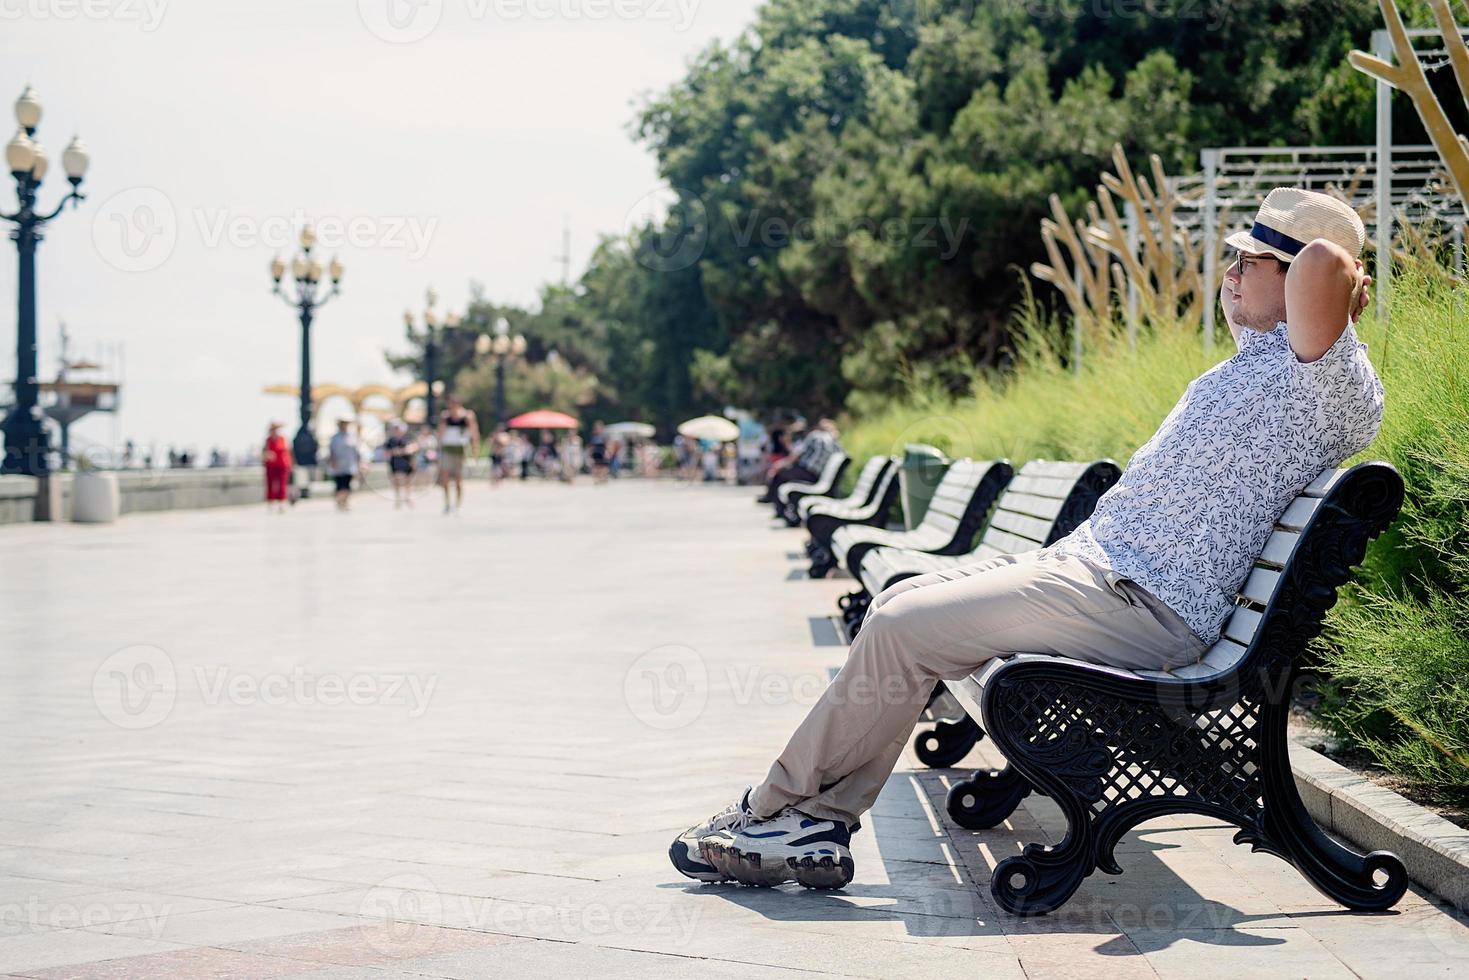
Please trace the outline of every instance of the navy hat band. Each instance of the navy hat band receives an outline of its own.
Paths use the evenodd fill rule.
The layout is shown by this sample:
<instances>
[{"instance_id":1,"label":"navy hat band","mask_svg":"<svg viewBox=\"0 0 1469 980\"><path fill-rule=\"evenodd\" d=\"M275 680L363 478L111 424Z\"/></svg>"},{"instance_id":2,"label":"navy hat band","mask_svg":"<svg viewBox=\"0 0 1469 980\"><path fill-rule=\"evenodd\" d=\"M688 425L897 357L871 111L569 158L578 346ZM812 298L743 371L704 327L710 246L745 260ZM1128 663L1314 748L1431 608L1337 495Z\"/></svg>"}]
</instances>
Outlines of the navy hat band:
<instances>
[{"instance_id":1,"label":"navy hat band","mask_svg":"<svg viewBox=\"0 0 1469 980\"><path fill-rule=\"evenodd\" d=\"M1257 221L1250 232L1251 236L1260 242L1271 247L1276 248L1293 256L1298 255L1305 246L1305 243L1284 234Z\"/></svg>"}]
</instances>

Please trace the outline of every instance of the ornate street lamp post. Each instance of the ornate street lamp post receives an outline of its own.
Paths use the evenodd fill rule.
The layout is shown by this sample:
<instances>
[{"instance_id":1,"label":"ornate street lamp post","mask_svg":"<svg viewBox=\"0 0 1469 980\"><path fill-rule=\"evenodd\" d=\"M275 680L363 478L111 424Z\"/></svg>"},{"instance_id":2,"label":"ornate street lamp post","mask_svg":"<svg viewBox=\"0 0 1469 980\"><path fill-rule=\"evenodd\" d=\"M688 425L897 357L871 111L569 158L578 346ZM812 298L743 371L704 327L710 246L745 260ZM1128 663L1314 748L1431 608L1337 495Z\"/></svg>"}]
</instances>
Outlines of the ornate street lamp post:
<instances>
[{"instance_id":1,"label":"ornate street lamp post","mask_svg":"<svg viewBox=\"0 0 1469 980\"><path fill-rule=\"evenodd\" d=\"M495 358L496 374L495 416L494 423L498 425L506 421L505 388L505 365L508 358L522 356L526 349L526 341L523 335L518 334L510 337L508 320L502 317L497 319L494 328L494 336L481 335L476 339L475 350L481 356L491 355Z\"/></svg>"},{"instance_id":2,"label":"ornate street lamp post","mask_svg":"<svg viewBox=\"0 0 1469 980\"><path fill-rule=\"evenodd\" d=\"M426 293L426 305L422 317L425 336L424 343L424 373L427 392L426 399L426 423L431 426L436 425L436 397L445 389L437 377L442 330L456 329L461 323L459 313L451 311L441 320L436 308L438 293L431 286ZM404 322L410 332L415 328L415 319L412 311L404 311Z\"/></svg>"},{"instance_id":3,"label":"ornate street lamp post","mask_svg":"<svg viewBox=\"0 0 1469 980\"><path fill-rule=\"evenodd\" d=\"M14 406L3 422L5 450L0 472L44 477L48 473L50 448L39 405L39 386L37 362L35 251L43 237L38 229L58 215L68 202L80 202L84 197L78 190L89 164L89 155L79 139L74 137L63 153L62 162L71 190L50 213L36 211L36 194L49 168L48 156L34 135L42 114L42 104L33 89L28 86L14 105L20 129L4 150L7 166L16 182L19 207L14 214L0 214L0 218L15 224L10 236L17 244L19 256L17 336L17 374L14 386Z\"/></svg>"},{"instance_id":4,"label":"ornate street lamp post","mask_svg":"<svg viewBox=\"0 0 1469 980\"><path fill-rule=\"evenodd\" d=\"M313 256L316 234L312 225L306 224L300 234L301 251L290 262L290 272L295 288L290 293L281 287L287 271L287 264L278 256L272 260L270 270L274 285L273 292L298 312L301 325L301 377L299 391L299 428L293 442L293 456L297 467L310 468L317 464L318 444L312 429L313 410L310 330L316 311L340 292L339 285L344 270L339 260L334 257L324 272L321 262Z\"/></svg>"}]
</instances>

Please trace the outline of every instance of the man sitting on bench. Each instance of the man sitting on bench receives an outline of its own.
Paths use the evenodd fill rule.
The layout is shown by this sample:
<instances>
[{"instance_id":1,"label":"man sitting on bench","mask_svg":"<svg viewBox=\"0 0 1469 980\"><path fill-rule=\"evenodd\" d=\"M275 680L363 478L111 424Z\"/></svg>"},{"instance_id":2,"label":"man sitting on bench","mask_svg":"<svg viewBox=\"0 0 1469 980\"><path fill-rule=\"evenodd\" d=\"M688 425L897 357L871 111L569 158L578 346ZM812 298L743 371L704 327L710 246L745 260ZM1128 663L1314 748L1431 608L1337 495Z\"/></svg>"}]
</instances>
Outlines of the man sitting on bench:
<instances>
[{"instance_id":1,"label":"man sitting on bench","mask_svg":"<svg viewBox=\"0 0 1469 980\"><path fill-rule=\"evenodd\" d=\"M833 453L840 451L835 422L828 418L823 418L794 446L792 454L775 467L767 482L767 488L764 495L757 499L757 503L769 504L776 501L778 488L787 482L811 483L816 481Z\"/></svg>"},{"instance_id":2,"label":"man sitting on bench","mask_svg":"<svg viewBox=\"0 0 1469 980\"><path fill-rule=\"evenodd\" d=\"M1319 474L1367 447L1382 417L1383 389L1352 324L1366 305L1369 282L1358 259L1366 234L1354 210L1329 195L1278 187L1266 197L1252 229L1226 239L1239 252L1225 277L1220 300L1239 352L1195 379L1153 436L1136 451L1122 477L1072 535L1047 548L903 580L874 598L845 665L811 710L765 777L722 812L676 838L669 853L676 868L691 879L773 885L792 879L810 888L842 887L853 878L849 837L878 796L937 681L964 678L992 658L1025 653L1046 654L1137 670L1165 670L1196 661L1217 639L1237 593L1285 506Z\"/></svg>"}]
</instances>

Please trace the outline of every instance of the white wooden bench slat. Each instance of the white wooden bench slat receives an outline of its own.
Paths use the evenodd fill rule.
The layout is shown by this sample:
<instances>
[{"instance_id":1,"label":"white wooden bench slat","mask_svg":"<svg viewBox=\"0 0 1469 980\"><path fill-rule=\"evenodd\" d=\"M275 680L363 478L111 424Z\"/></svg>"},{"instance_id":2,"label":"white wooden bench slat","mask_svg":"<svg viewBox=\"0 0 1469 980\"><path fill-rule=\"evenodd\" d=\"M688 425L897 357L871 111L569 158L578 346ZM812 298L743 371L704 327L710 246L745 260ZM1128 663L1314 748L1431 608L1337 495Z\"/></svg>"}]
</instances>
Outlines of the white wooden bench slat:
<instances>
[{"instance_id":1,"label":"white wooden bench slat","mask_svg":"<svg viewBox=\"0 0 1469 980\"><path fill-rule=\"evenodd\" d=\"M1336 483L1340 481L1348 470L1343 468L1324 471L1303 490L1302 495L1312 497L1324 497Z\"/></svg>"},{"instance_id":2,"label":"white wooden bench slat","mask_svg":"<svg viewBox=\"0 0 1469 980\"><path fill-rule=\"evenodd\" d=\"M1054 522L1006 510L996 512L991 522L991 527L1015 533L1041 543L1049 533Z\"/></svg>"},{"instance_id":3,"label":"white wooden bench slat","mask_svg":"<svg viewBox=\"0 0 1469 980\"><path fill-rule=\"evenodd\" d=\"M1270 536L1261 555L1260 560L1269 564L1277 566L1284 566L1293 552L1300 538L1300 533L1296 531L1276 530Z\"/></svg>"},{"instance_id":4,"label":"white wooden bench slat","mask_svg":"<svg viewBox=\"0 0 1469 980\"><path fill-rule=\"evenodd\" d=\"M1032 460L1022 467L1028 475L1065 478L1073 481L1092 464L1088 462Z\"/></svg>"},{"instance_id":5,"label":"white wooden bench slat","mask_svg":"<svg viewBox=\"0 0 1469 980\"><path fill-rule=\"evenodd\" d=\"M1280 527L1298 531L1304 528L1321 502L1321 498L1309 497L1297 497L1285 510L1278 522Z\"/></svg>"},{"instance_id":6,"label":"white wooden bench slat","mask_svg":"<svg viewBox=\"0 0 1469 980\"><path fill-rule=\"evenodd\" d=\"M1243 606L1235 609L1225 624L1224 635L1242 644L1248 645L1253 639L1256 630L1262 618L1261 613Z\"/></svg>"},{"instance_id":7,"label":"white wooden bench slat","mask_svg":"<svg viewBox=\"0 0 1469 980\"><path fill-rule=\"evenodd\" d=\"M1275 592L1281 578L1281 571L1257 567L1251 570L1239 593L1252 602L1262 606L1268 605Z\"/></svg>"},{"instance_id":8,"label":"white wooden bench slat","mask_svg":"<svg viewBox=\"0 0 1469 980\"><path fill-rule=\"evenodd\" d=\"M1202 657L1199 665L1205 668L1209 674L1227 669L1238 663L1245 653L1248 647L1236 642L1227 637L1221 637Z\"/></svg>"},{"instance_id":9,"label":"white wooden bench slat","mask_svg":"<svg viewBox=\"0 0 1469 980\"><path fill-rule=\"evenodd\" d=\"M997 509L1017 512L1031 516L1053 520L1064 504L1064 498L1042 497L1025 493L1007 492L997 504Z\"/></svg>"},{"instance_id":10,"label":"white wooden bench slat","mask_svg":"<svg viewBox=\"0 0 1469 980\"><path fill-rule=\"evenodd\" d=\"M961 556L955 556L955 563L959 566L981 562L1008 553L988 543L982 543L971 555Z\"/></svg>"},{"instance_id":11,"label":"white wooden bench slat","mask_svg":"<svg viewBox=\"0 0 1469 980\"><path fill-rule=\"evenodd\" d=\"M984 534L983 543L996 549L999 554L1018 554L1036 550L1043 546L1040 542L1005 531L997 530L993 526Z\"/></svg>"},{"instance_id":12,"label":"white wooden bench slat","mask_svg":"<svg viewBox=\"0 0 1469 980\"><path fill-rule=\"evenodd\" d=\"M1030 493L1038 496L1064 499L1075 486L1075 478L1035 477L1022 469L1022 473L1014 478L1006 488L1016 492Z\"/></svg>"}]
</instances>

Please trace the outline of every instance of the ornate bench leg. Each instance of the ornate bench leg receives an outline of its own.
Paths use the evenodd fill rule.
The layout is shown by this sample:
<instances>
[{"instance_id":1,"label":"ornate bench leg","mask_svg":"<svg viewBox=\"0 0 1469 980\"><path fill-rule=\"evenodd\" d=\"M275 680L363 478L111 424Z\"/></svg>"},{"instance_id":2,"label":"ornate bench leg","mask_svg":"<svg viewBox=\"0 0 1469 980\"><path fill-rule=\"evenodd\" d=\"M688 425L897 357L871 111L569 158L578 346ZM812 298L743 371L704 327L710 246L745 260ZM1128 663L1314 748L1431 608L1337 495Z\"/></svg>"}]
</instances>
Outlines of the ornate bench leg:
<instances>
[{"instance_id":1,"label":"ornate bench leg","mask_svg":"<svg viewBox=\"0 0 1469 980\"><path fill-rule=\"evenodd\" d=\"M1271 852L1292 864L1318 890L1343 906L1358 911L1381 911L1393 907L1404 894L1409 881L1404 865L1396 855L1383 849L1362 855L1325 835L1302 803L1284 747L1273 747L1272 757L1263 774L1264 836L1243 830L1235 836L1235 843L1248 843L1253 850Z\"/></svg>"},{"instance_id":2,"label":"ornate bench leg","mask_svg":"<svg viewBox=\"0 0 1469 980\"><path fill-rule=\"evenodd\" d=\"M872 598L863 588L840 598L838 602L839 607L850 636L855 636L857 626L862 622Z\"/></svg>"},{"instance_id":3,"label":"ornate bench leg","mask_svg":"<svg viewBox=\"0 0 1469 980\"><path fill-rule=\"evenodd\" d=\"M1008 818L1034 788L1014 767L1007 766L1001 769L981 769L968 778L952 785L946 797L946 809L951 818L963 828L974 830L994 828Z\"/></svg>"},{"instance_id":4,"label":"ornate bench leg","mask_svg":"<svg viewBox=\"0 0 1469 980\"><path fill-rule=\"evenodd\" d=\"M948 768L962 760L984 735L981 727L966 714L961 713L961 718L939 720L932 729L919 731L914 737L914 751L923 763L932 768Z\"/></svg>"},{"instance_id":5,"label":"ornate bench leg","mask_svg":"<svg viewBox=\"0 0 1469 980\"><path fill-rule=\"evenodd\" d=\"M1002 909L1018 916L1042 915L1057 909L1069 899L1094 868L1088 854L1090 846L1075 837L1076 824L1072 824L1067 837L1058 848L1050 849L1038 844L1027 844L1021 856L1011 857L999 863L994 872L991 883L991 893Z\"/></svg>"},{"instance_id":6,"label":"ornate bench leg","mask_svg":"<svg viewBox=\"0 0 1469 980\"><path fill-rule=\"evenodd\" d=\"M825 577L836 565L835 559L824 546L813 541L810 555L812 560L807 572L810 578L817 579Z\"/></svg>"}]
</instances>

